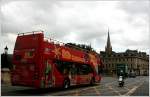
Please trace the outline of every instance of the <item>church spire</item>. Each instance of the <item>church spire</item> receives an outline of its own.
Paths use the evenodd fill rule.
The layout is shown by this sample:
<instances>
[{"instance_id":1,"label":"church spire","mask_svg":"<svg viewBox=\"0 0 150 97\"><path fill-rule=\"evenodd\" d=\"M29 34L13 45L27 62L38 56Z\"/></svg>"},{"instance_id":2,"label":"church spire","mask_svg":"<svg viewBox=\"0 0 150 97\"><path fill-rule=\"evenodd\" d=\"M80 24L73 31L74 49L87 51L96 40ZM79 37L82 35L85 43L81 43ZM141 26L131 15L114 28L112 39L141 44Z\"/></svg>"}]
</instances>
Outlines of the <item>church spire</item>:
<instances>
[{"instance_id":1,"label":"church spire","mask_svg":"<svg viewBox=\"0 0 150 97\"><path fill-rule=\"evenodd\" d=\"M107 43L107 47L110 48L111 46L110 38L109 31L109 27L108 30L108 34Z\"/></svg>"},{"instance_id":2,"label":"church spire","mask_svg":"<svg viewBox=\"0 0 150 97\"><path fill-rule=\"evenodd\" d=\"M107 44L105 48L105 52L108 54L111 54L112 50L112 46L111 45L109 32L109 27L108 30L108 35L107 40Z\"/></svg>"}]
</instances>

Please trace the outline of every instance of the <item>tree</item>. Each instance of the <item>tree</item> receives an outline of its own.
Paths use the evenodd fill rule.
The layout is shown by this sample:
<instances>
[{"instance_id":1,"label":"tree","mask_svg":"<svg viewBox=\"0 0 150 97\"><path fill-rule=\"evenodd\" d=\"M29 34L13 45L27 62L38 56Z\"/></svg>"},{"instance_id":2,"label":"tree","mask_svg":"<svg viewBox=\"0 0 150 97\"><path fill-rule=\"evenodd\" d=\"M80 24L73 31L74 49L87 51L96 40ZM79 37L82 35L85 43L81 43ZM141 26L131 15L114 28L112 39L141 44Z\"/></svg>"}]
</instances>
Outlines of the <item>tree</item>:
<instances>
[{"instance_id":1,"label":"tree","mask_svg":"<svg viewBox=\"0 0 150 97\"><path fill-rule=\"evenodd\" d=\"M78 44L72 43L68 43L64 45L70 47L80 50L84 50L97 52L90 46L85 44Z\"/></svg>"}]
</instances>

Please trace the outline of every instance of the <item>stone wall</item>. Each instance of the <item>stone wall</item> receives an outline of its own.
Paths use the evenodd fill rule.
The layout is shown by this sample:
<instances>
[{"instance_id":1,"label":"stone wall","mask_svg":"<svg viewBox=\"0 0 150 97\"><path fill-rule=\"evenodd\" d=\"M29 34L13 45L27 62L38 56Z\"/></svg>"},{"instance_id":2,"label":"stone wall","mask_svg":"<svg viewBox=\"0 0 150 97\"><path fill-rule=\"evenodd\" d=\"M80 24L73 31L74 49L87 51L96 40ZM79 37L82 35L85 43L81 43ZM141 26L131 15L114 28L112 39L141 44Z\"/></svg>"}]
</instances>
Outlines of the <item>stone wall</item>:
<instances>
[{"instance_id":1,"label":"stone wall","mask_svg":"<svg viewBox=\"0 0 150 97\"><path fill-rule=\"evenodd\" d=\"M1 71L1 82L2 84L6 84L11 85L11 79L10 70L7 68L2 68Z\"/></svg>"}]
</instances>

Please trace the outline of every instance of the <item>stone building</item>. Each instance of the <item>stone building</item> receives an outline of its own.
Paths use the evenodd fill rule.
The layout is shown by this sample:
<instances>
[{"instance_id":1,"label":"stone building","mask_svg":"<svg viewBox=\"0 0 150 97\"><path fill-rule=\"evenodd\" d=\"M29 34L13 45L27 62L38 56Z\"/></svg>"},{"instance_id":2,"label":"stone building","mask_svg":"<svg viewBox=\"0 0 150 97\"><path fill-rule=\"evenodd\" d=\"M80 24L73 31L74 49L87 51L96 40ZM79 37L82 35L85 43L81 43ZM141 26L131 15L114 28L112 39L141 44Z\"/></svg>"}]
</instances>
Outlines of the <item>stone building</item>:
<instances>
[{"instance_id":1,"label":"stone building","mask_svg":"<svg viewBox=\"0 0 150 97\"><path fill-rule=\"evenodd\" d=\"M101 59L102 57L102 61L104 65L104 73L109 75L110 73L110 75L114 74L115 76L116 72L116 64L127 64L128 69L128 73L131 73L129 72L133 71L137 74L135 75L148 75L149 73L149 55L148 55L144 52L140 52L139 50L139 52L136 50L131 50L127 49L125 52L121 52L117 53L113 51L112 50L111 42L110 39L109 32L108 30L107 46L106 44L105 51L101 51L100 54Z\"/></svg>"}]
</instances>

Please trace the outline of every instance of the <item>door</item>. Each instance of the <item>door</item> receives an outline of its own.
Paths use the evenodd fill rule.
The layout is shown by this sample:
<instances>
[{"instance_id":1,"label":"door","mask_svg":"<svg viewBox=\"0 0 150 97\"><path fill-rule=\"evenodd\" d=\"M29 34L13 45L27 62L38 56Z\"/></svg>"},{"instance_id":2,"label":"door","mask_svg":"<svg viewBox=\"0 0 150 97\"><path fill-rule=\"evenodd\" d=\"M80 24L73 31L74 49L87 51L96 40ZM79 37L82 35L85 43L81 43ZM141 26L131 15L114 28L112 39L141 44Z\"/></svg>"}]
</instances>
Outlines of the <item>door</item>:
<instances>
[{"instance_id":1,"label":"door","mask_svg":"<svg viewBox=\"0 0 150 97\"><path fill-rule=\"evenodd\" d=\"M52 74L53 76L52 68L52 64L51 60L47 59L46 59L44 63L45 66L44 71L44 80L43 85L45 86L41 86L47 88L52 87L52 83L53 85L52 80Z\"/></svg>"},{"instance_id":2,"label":"door","mask_svg":"<svg viewBox=\"0 0 150 97\"><path fill-rule=\"evenodd\" d=\"M74 64L72 64L70 68L69 78L70 78L71 85L75 85L79 84L79 76L77 74L78 69L76 65Z\"/></svg>"},{"instance_id":3,"label":"door","mask_svg":"<svg viewBox=\"0 0 150 97\"><path fill-rule=\"evenodd\" d=\"M90 82L90 77L89 73L90 75L88 68L88 66L86 65L81 65L79 69L79 75L80 79L79 77L80 83L81 84L86 84Z\"/></svg>"}]
</instances>

